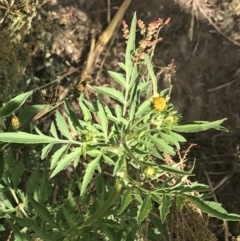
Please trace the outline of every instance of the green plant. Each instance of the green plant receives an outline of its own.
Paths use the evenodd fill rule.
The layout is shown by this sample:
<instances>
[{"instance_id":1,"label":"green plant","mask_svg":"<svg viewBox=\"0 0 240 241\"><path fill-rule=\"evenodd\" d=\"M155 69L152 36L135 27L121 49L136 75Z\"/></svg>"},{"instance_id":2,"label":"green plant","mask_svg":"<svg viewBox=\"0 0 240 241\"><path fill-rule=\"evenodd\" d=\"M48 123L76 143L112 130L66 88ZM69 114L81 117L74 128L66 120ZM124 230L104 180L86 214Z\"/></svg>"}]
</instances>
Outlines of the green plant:
<instances>
[{"instance_id":1,"label":"green plant","mask_svg":"<svg viewBox=\"0 0 240 241\"><path fill-rule=\"evenodd\" d=\"M168 240L171 230L168 219L174 206L180 212L191 205L200 210L223 220L240 221L240 215L227 213L218 203L206 201L203 193L209 191L208 186L197 182L190 183L188 177L192 175L194 164L190 170L185 170L186 156L179 158L178 162L172 161L180 147L180 143L187 141L180 133L187 133L204 131L213 128L218 130L227 131L221 125L225 119L211 122L201 121L185 124L181 123L181 119L170 100L170 88L158 92L157 79L152 66L151 60L156 43L160 40L157 35L164 23L161 19L153 23L146 28L142 22L138 22L144 36L143 40L138 47L135 46L136 16L134 16L129 33L124 23L124 32L128 39L125 58L125 63L118 63L124 73L108 72L118 84L121 91L115 88L95 86L96 94L96 103L89 102L82 94L79 98L79 105L84 116L81 120L71 109L67 101L64 102L65 114L56 109L56 118L51 124L49 135L44 134L36 127L26 130L26 124L39 110L41 106L31 106L21 111L21 106L33 92L28 92L17 96L0 110L0 117L6 117L18 111L21 125L18 131L0 133L0 139L2 143L1 162L1 192L1 216L4 220L0 230L12 229L15 240L31 240L36 237L46 241L61 240ZM15 164L14 150L19 150L24 145L37 145L36 149L41 148L40 144L45 144L39 155L43 161L51 152L50 175L47 168L43 168L40 164L25 177L26 167L23 163L23 157ZM72 180L67 185L67 197L59 197L59 202L50 202L49 199L52 189L49 178L56 180L69 165L76 168L80 165L85 167L84 171L76 172ZM114 103L113 108L108 107L103 100L102 96L109 96ZM24 157L31 164L36 160L32 156Z\"/></svg>"}]
</instances>

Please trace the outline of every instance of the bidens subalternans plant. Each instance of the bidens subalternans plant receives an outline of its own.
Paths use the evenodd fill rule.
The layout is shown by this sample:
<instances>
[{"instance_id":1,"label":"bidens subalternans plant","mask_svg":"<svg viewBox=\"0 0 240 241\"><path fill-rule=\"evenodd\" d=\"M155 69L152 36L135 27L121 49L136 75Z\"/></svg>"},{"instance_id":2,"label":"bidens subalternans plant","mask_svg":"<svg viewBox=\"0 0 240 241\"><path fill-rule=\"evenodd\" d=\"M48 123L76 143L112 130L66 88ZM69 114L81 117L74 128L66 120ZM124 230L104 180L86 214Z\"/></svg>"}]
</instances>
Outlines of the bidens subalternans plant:
<instances>
[{"instance_id":1,"label":"bidens subalternans plant","mask_svg":"<svg viewBox=\"0 0 240 241\"><path fill-rule=\"evenodd\" d=\"M49 135L43 134L36 126L34 132L30 133L24 132L21 128L16 132L0 133L0 141L6 143L41 144L46 144L42 149L41 158L45 159L51 156L49 176L57 178L70 164L76 167L81 164L83 172L77 173L77 180L74 187L69 188L65 202L57 207L47 200L41 200L33 186L27 184L25 193L19 191L19 182L15 182L15 188L11 188L13 176L9 174L12 167L5 166L2 182L12 190L12 195L25 201L19 212L15 215L17 201L8 203L10 215L3 216L9 221L15 236L31 240L34 236L44 240L117 240L167 240L175 232L168 219L174 206L180 212L189 203L195 208L221 219L225 220L240 221L240 215L234 214L229 214L217 203L204 200L204 196L200 193L209 191L208 186L195 182L190 182L188 178L192 173L194 166L189 170L185 170L186 155L177 162L173 162L173 157L179 154L180 144L187 141L181 133L199 132L214 128L218 130L227 131L221 125L225 119L212 122L199 121L186 124L181 123L181 116L175 111L170 99L171 88L159 91L157 79L152 62L155 46L162 39L158 36L162 25L169 23L159 19L145 27L142 21L137 21L134 14L130 30L124 21L124 35L127 39L127 44L124 63L118 63L123 72L108 71L110 75L118 84L118 88L102 86L92 86L96 91L96 101L92 102L86 99L83 94L79 98L79 104L83 115L81 119L71 109L67 101L64 102L65 111L64 115L57 109L55 121L51 123ZM14 100L18 105L6 104L4 108L10 113L16 112L25 100L29 93ZM143 37L136 47L136 29L137 23ZM113 103L112 108L105 104L102 96L108 96ZM10 144L4 146L9 153L13 152ZM174 73L174 64L172 63L167 67ZM6 162L9 158L7 153L2 159ZM37 169L34 176L40 175ZM199 232L204 230L199 227ZM41 181L41 177L36 180Z\"/></svg>"}]
</instances>

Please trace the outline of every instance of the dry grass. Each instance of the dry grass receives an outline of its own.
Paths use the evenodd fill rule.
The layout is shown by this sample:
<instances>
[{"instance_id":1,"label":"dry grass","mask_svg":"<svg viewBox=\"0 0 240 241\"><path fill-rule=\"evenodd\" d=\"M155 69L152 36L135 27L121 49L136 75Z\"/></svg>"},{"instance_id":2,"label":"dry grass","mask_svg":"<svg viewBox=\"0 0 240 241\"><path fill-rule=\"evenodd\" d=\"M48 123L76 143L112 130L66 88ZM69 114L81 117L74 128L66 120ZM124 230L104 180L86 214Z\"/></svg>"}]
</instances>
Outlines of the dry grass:
<instances>
[{"instance_id":1,"label":"dry grass","mask_svg":"<svg viewBox=\"0 0 240 241\"><path fill-rule=\"evenodd\" d=\"M240 46L240 4L239 0L233 0L231 1L225 0L175 0L185 12L190 13L192 16L191 25L189 31L191 40L194 26L194 19L202 20L206 20L220 33L225 36L228 40L237 45Z\"/></svg>"}]
</instances>

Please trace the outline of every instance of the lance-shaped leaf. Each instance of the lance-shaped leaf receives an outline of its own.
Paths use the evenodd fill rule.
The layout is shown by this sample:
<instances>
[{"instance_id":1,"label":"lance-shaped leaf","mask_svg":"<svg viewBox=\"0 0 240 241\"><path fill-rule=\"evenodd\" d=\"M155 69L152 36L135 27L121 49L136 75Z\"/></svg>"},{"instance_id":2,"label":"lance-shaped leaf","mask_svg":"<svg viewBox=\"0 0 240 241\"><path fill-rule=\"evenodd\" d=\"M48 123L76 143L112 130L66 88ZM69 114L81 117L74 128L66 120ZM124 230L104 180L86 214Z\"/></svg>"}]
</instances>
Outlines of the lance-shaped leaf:
<instances>
[{"instance_id":1,"label":"lance-shaped leaf","mask_svg":"<svg viewBox=\"0 0 240 241\"><path fill-rule=\"evenodd\" d=\"M50 143L61 143L62 141L58 139L51 137L43 135L37 135L24 132L9 132L7 133L0 133L0 142L15 143L31 144Z\"/></svg>"},{"instance_id":2,"label":"lance-shaped leaf","mask_svg":"<svg viewBox=\"0 0 240 241\"><path fill-rule=\"evenodd\" d=\"M150 191L147 196L139 206L138 209L139 207L137 214L137 220L138 224L140 224L142 220L143 221L147 216L148 218L148 215L152 208L151 195Z\"/></svg>"},{"instance_id":3,"label":"lance-shaped leaf","mask_svg":"<svg viewBox=\"0 0 240 241\"><path fill-rule=\"evenodd\" d=\"M25 102L28 97L32 95L33 91L29 91L31 92L28 92L21 94L17 96L7 103L0 109L0 116L1 118L6 117L10 115L19 109Z\"/></svg>"},{"instance_id":4,"label":"lance-shaped leaf","mask_svg":"<svg viewBox=\"0 0 240 241\"><path fill-rule=\"evenodd\" d=\"M221 204L215 202L209 201L204 201L199 197L182 194L181 196L197 206L201 211L207 213L212 216L222 220L233 221L240 221L240 215L231 213L230 214L223 208L222 208Z\"/></svg>"},{"instance_id":5,"label":"lance-shaped leaf","mask_svg":"<svg viewBox=\"0 0 240 241\"><path fill-rule=\"evenodd\" d=\"M183 124L176 126L175 126L171 129L178 132L192 133L196 132L205 131L210 129L214 129L222 131L229 131L224 127L220 125L228 118L225 118L223 119L211 122L203 121L195 121L194 123L190 124Z\"/></svg>"},{"instance_id":6,"label":"lance-shaped leaf","mask_svg":"<svg viewBox=\"0 0 240 241\"><path fill-rule=\"evenodd\" d=\"M80 147L75 148L71 153L70 153L64 156L58 163L56 167L50 177L51 178L55 176L55 175L66 168L75 158L81 154L82 154L82 148Z\"/></svg>"},{"instance_id":7,"label":"lance-shaped leaf","mask_svg":"<svg viewBox=\"0 0 240 241\"><path fill-rule=\"evenodd\" d=\"M115 72L111 71L108 71L108 72L113 79L118 82L121 86L125 88L125 77L120 73Z\"/></svg>"},{"instance_id":8,"label":"lance-shaped leaf","mask_svg":"<svg viewBox=\"0 0 240 241\"><path fill-rule=\"evenodd\" d=\"M28 195L28 198L30 202L33 207L37 212L39 217L49 223L49 225L50 225L54 228L60 229L59 225L55 222L53 218L50 214L47 208L43 205L39 203L30 195Z\"/></svg>"},{"instance_id":9,"label":"lance-shaped leaf","mask_svg":"<svg viewBox=\"0 0 240 241\"><path fill-rule=\"evenodd\" d=\"M67 138L67 139L72 140L72 137L70 132L68 128L68 126L65 120L58 110L56 112L56 122L59 130L61 134Z\"/></svg>"},{"instance_id":10,"label":"lance-shaped leaf","mask_svg":"<svg viewBox=\"0 0 240 241\"><path fill-rule=\"evenodd\" d=\"M159 138L155 136L150 136L150 135L148 136L149 138L161 152L172 155L175 155L175 151L174 151L173 147L172 147L165 142L164 140Z\"/></svg>"},{"instance_id":11,"label":"lance-shaped leaf","mask_svg":"<svg viewBox=\"0 0 240 241\"><path fill-rule=\"evenodd\" d=\"M170 212L170 208L172 203L171 200L171 195L169 195L163 194L162 197L161 203L159 207L160 215L160 216L162 223L164 222L167 216Z\"/></svg>"},{"instance_id":12,"label":"lance-shaped leaf","mask_svg":"<svg viewBox=\"0 0 240 241\"><path fill-rule=\"evenodd\" d=\"M122 198L121 205L119 209L118 214L119 215L123 212L132 201L132 190L130 189L126 191L125 191Z\"/></svg>"},{"instance_id":13,"label":"lance-shaped leaf","mask_svg":"<svg viewBox=\"0 0 240 241\"><path fill-rule=\"evenodd\" d=\"M124 104L124 97L122 93L122 92L119 91L114 88L99 86L94 86L94 87L98 92L108 96L114 99L119 101L120 103Z\"/></svg>"},{"instance_id":14,"label":"lance-shaped leaf","mask_svg":"<svg viewBox=\"0 0 240 241\"><path fill-rule=\"evenodd\" d=\"M96 169L98 169L99 162L101 157L101 153L99 153L99 155L92 161L88 164L84 175L82 184L81 189L80 195L82 196L85 191L87 186L91 180L94 173Z\"/></svg>"}]
</instances>

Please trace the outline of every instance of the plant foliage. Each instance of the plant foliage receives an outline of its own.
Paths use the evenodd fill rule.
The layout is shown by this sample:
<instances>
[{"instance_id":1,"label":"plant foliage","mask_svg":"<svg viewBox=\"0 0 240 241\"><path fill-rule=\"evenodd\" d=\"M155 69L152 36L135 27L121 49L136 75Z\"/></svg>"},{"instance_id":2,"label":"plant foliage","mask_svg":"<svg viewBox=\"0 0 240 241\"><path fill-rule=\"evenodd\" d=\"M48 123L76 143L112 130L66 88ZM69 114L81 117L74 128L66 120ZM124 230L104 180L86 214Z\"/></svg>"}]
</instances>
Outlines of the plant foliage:
<instances>
[{"instance_id":1,"label":"plant foliage","mask_svg":"<svg viewBox=\"0 0 240 241\"><path fill-rule=\"evenodd\" d=\"M25 128L29 119L20 112L29 113L33 116L37 107L27 107L28 112L20 108L31 92L19 95L6 104L0 111L1 118L8 116L14 112L19 111L21 125L18 131L0 133L1 150L0 161L1 216L5 221L0 226L2 231L12 230L15 240L32 240L36 238L47 241L62 240L139 240L143 237L147 237L151 240L167 240L168 232L166 221L173 207L176 203L179 211L188 203L192 203L201 211L223 220L240 221L240 215L227 213L220 204L205 200L202 193L209 191L208 186L195 182L191 183L188 178L192 173L194 166L189 170L185 170L186 156L175 162L173 160L185 139L181 133L187 133L204 131L211 129L226 131L222 124L226 119L211 122L201 121L184 124L170 101L170 88L158 92L157 79L153 69L151 60L156 42L147 49L136 47L136 15L134 15L128 37L124 63L119 63L123 73L109 71L110 76L118 83L118 88L98 86L93 87L96 91L96 102L89 102L82 94L79 98L79 105L84 116L80 119L65 100L64 105L64 113L57 110L48 134L44 134L35 124L27 132ZM22 158L16 163L14 155L15 151L20 152L19 144L30 145L38 152L38 157L44 160L51 156L49 168L44 168L39 164L35 164L27 178L24 174L29 168L23 162ZM50 180L58 180L69 166L76 168L76 176L68 183L67 196L59 198L59 202L51 202L49 198L53 191ZM103 96L109 97L115 104L111 107L105 104ZM158 31L164 25L163 21L155 22ZM84 167L78 176L77 171L79 166Z\"/></svg>"}]
</instances>

